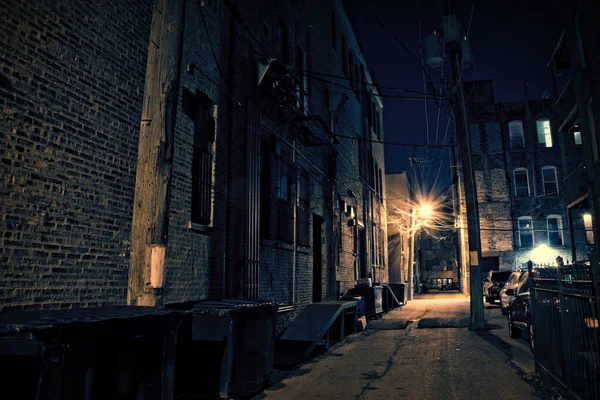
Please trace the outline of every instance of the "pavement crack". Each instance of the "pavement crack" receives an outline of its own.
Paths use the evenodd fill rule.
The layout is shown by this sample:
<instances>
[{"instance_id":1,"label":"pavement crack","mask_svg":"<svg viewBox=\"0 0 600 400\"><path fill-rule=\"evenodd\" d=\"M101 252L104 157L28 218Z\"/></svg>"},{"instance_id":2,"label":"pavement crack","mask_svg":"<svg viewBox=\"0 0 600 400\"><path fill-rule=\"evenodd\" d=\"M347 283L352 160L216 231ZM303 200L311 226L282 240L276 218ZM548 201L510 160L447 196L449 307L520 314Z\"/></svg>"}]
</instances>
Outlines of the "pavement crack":
<instances>
[{"instance_id":1,"label":"pavement crack","mask_svg":"<svg viewBox=\"0 0 600 400\"><path fill-rule=\"evenodd\" d=\"M376 381L384 378L394 364L393 360L396 356L402 344L397 344L393 351L387 360L385 370L380 374L371 374L369 380L363 388L361 392L355 397L358 400L364 395L366 391L374 389L371 385ZM412 324L409 324L408 331L414 329Z\"/></svg>"}]
</instances>

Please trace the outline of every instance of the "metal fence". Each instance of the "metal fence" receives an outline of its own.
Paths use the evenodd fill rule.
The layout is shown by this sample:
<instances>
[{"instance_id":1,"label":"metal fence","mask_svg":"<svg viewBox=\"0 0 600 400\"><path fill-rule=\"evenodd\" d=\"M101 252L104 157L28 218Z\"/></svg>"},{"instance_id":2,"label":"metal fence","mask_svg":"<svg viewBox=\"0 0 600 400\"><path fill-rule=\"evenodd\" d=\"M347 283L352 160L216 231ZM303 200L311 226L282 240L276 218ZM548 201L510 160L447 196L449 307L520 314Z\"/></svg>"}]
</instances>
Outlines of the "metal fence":
<instances>
[{"instance_id":1,"label":"metal fence","mask_svg":"<svg viewBox=\"0 0 600 400\"><path fill-rule=\"evenodd\" d=\"M600 399L600 353L598 311L590 265L581 264L565 265L558 258L556 266L528 264L531 283L530 293L531 313L534 328L535 358L536 363L549 373L565 387L567 396L578 399Z\"/></svg>"}]
</instances>

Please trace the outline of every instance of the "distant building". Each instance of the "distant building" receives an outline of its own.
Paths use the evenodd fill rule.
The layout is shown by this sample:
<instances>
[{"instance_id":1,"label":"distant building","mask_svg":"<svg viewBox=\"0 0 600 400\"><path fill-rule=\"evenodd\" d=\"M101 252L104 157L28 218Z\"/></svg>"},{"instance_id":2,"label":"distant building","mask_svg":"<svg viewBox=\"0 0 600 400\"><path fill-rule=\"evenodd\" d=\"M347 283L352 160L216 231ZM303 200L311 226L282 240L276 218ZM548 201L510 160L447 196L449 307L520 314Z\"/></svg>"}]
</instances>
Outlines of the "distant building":
<instances>
[{"instance_id":1,"label":"distant building","mask_svg":"<svg viewBox=\"0 0 600 400\"><path fill-rule=\"evenodd\" d=\"M567 217L563 196L564 158L560 156L566 144L554 121L552 100L529 100L525 91L525 101L502 103L494 102L493 81L478 81L465 83L465 90L468 95L467 109L468 125L471 138L472 163L475 172L482 256L480 263L484 275L489 269L518 269L529 260L536 262L551 262L559 255L566 259L571 259L571 247L580 247L580 240L573 241L567 226ZM467 273L468 259L463 179L459 171L457 185L459 212L457 216L457 224L461 231L461 270ZM572 148L572 157L579 158L578 148Z\"/></svg>"}]
</instances>

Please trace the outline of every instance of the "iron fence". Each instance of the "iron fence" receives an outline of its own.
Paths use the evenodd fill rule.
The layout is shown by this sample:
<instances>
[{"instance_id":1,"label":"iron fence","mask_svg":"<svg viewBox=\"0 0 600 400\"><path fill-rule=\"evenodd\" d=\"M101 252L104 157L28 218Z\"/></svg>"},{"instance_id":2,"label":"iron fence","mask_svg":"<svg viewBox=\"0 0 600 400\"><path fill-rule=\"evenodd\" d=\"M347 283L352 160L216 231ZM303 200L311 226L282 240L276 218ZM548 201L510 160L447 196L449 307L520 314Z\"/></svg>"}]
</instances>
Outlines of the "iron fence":
<instances>
[{"instance_id":1,"label":"iron fence","mask_svg":"<svg viewBox=\"0 0 600 400\"><path fill-rule=\"evenodd\" d=\"M531 318L533 323L536 363L555 378L566 388L567 396L578 399L600 399L600 354L598 312L594 290L594 285L590 265L582 264L564 265L559 257L557 266L529 264L530 284Z\"/></svg>"}]
</instances>

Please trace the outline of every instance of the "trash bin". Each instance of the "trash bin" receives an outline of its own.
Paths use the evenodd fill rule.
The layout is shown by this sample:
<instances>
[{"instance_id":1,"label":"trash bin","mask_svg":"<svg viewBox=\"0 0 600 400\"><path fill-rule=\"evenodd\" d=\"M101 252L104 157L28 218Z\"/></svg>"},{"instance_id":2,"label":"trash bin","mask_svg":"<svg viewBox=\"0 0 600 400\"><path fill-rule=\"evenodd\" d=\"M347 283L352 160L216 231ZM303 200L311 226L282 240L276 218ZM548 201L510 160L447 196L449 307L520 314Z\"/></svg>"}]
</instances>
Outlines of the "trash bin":
<instances>
[{"instance_id":1,"label":"trash bin","mask_svg":"<svg viewBox=\"0 0 600 400\"><path fill-rule=\"evenodd\" d=\"M396 284L390 283L389 286L392 290L397 298L401 303L406 304L407 298L407 286L409 285L403 284Z\"/></svg>"},{"instance_id":2,"label":"trash bin","mask_svg":"<svg viewBox=\"0 0 600 400\"><path fill-rule=\"evenodd\" d=\"M184 316L177 312L148 307L114 306L63 310L13 311L0 314L0 364L2 368L0 383L5 393L18 393L19 399L103 399L116 398L157 399L168 400L173 399L174 361L177 330Z\"/></svg>"},{"instance_id":3,"label":"trash bin","mask_svg":"<svg viewBox=\"0 0 600 400\"><path fill-rule=\"evenodd\" d=\"M349 294L356 295L360 295L365 301L366 312L366 316L371 318L375 317L379 314L383 313L382 300L382 286L374 286L360 285L362 286L357 286L349 291Z\"/></svg>"},{"instance_id":4,"label":"trash bin","mask_svg":"<svg viewBox=\"0 0 600 400\"><path fill-rule=\"evenodd\" d=\"M181 328L178 338L177 355L176 395L203 396L227 398L234 397L248 397L261 392L273 368L277 305L272 303L230 299L219 301L202 301L194 303L187 311L190 316Z\"/></svg>"}]
</instances>

